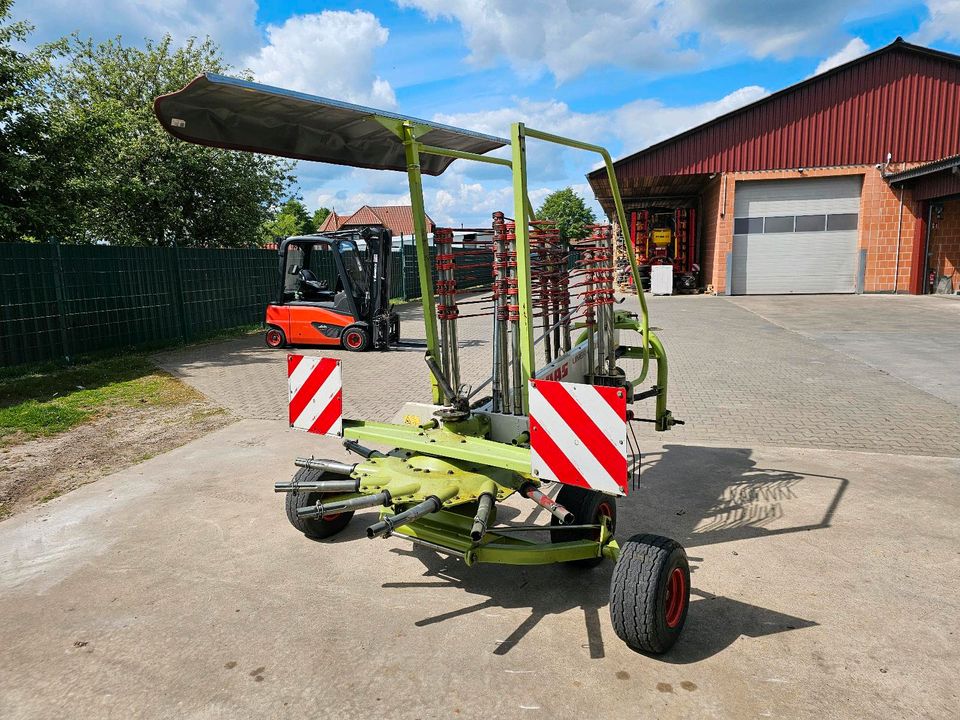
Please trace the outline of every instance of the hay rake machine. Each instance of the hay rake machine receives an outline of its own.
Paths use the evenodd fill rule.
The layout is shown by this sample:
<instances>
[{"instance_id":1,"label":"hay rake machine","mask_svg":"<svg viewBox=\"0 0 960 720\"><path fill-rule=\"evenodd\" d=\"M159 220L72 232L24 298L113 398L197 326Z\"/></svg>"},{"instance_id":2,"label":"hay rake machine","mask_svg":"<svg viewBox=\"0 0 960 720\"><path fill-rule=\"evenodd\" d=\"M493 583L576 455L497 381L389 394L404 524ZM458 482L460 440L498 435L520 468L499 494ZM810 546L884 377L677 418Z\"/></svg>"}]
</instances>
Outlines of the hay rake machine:
<instances>
[{"instance_id":1,"label":"hay rake machine","mask_svg":"<svg viewBox=\"0 0 960 720\"><path fill-rule=\"evenodd\" d=\"M506 139L207 73L154 103L161 125L178 138L199 144L353 166L406 172L412 206L426 336L425 368L431 381L432 404L405 403L394 424L342 418L340 363L336 359L288 355L291 426L311 432L341 437L360 462L298 457L294 479L275 485L286 497L287 516L295 528L314 538L330 537L345 528L357 509L379 507L379 520L367 528L369 538L393 536L462 560L468 566L480 563L527 565L562 563L587 568L611 559L610 614L616 634L636 651L657 654L670 649L684 626L690 596L689 567L683 547L669 538L636 534L620 545L616 542L617 500L629 491L627 422L636 418L630 404L653 399L655 429L666 432L676 423L667 407L667 360L663 345L651 330L632 243L625 243L641 311L638 315L617 310L614 294L613 235L610 226L593 226L584 238L565 243L551 222L536 219L527 194L527 142L533 140L599 154L605 163L620 229L627 224L611 159L604 148L514 124ZM453 253L453 231L439 227L434 234L435 256L432 260L424 218L422 175L439 175L456 159L501 165L513 175L513 218L495 212L491 227L477 232L465 255ZM490 378L473 388L460 382L458 323L467 302L492 318L492 356ZM550 526L497 523L497 505L515 494L548 512ZM494 279L491 294L466 298L456 282L458 269L491 262ZM639 376L630 380L617 363L623 358L642 362ZM639 389L654 364L657 376L651 388ZM508 146L509 158L486 154ZM546 492L549 483L560 484L554 498ZM635 345L621 343L624 332L637 340ZM475 399L487 387L489 397Z\"/></svg>"}]
</instances>

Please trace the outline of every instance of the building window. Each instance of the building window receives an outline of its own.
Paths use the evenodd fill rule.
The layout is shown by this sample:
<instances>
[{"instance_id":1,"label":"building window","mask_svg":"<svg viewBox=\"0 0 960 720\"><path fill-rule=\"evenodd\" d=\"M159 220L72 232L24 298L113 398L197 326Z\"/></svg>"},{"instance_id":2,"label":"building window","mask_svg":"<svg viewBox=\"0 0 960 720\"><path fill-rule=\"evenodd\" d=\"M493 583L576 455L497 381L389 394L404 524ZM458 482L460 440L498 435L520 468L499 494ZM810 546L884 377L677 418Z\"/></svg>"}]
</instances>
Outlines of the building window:
<instances>
[{"instance_id":1,"label":"building window","mask_svg":"<svg viewBox=\"0 0 960 720\"><path fill-rule=\"evenodd\" d=\"M794 232L794 216L780 216L778 217L765 217L763 233L790 233Z\"/></svg>"},{"instance_id":2,"label":"building window","mask_svg":"<svg viewBox=\"0 0 960 720\"><path fill-rule=\"evenodd\" d=\"M856 230L858 226L858 215L855 213L845 213L843 214L832 214L827 216L827 231L843 231Z\"/></svg>"},{"instance_id":3,"label":"building window","mask_svg":"<svg viewBox=\"0 0 960 720\"><path fill-rule=\"evenodd\" d=\"M764 220L761 216L761 218L735 218L734 223L734 234L739 235L762 233Z\"/></svg>"},{"instance_id":4,"label":"building window","mask_svg":"<svg viewBox=\"0 0 960 720\"><path fill-rule=\"evenodd\" d=\"M858 213L839 213L827 215L822 214L814 215L734 218L734 235L804 232L841 231L857 230L858 225Z\"/></svg>"},{"instance_id":5,"label":"building window","mask_svg":"<svg viewBox=\"0 0 960 720\"><path fill-rule=\"evenodd\" d=\"M821 232L825 230L826 226L826 215L810 215L796 216L796 232Z\"/></svg>"}]
</instances>

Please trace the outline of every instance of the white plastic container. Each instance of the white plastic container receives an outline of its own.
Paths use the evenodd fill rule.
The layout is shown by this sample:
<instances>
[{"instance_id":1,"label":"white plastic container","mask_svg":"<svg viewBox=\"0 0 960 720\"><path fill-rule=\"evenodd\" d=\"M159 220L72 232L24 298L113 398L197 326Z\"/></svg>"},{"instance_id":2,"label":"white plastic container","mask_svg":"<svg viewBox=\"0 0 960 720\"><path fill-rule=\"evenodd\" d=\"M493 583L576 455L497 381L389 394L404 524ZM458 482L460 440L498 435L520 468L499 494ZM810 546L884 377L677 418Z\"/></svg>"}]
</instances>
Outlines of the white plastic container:
<instances>
[{"instance_id":1,"label":"white plastic container","mask_svg":"<svg viewBox=\"0 0 960 720\"><path fill-rule=\"evenodd\" d=\"M654 295L672 295L673 287L673 269L671 265L653 265L651 268L651 293Z\"/></svg>"}]
</instances>

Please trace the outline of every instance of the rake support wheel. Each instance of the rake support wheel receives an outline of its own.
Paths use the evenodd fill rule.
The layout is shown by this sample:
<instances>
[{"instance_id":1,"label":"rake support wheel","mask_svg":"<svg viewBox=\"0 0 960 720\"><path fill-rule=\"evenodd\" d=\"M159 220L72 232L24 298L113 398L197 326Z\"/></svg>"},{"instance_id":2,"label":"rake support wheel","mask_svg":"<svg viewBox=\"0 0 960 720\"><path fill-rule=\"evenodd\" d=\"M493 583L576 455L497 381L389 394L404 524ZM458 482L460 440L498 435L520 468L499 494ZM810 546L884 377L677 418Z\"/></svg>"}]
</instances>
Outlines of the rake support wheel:
<instances>
[{"instance_id":1,"label":"rake support wheel","mask_svg":"<svg viewBox=\"0 0 960 720\"><path fill-rule=\"evenodd\" d=\"M610 597L610 614L614 631L628 646L639 652L649 654L662 654L671 648L678 638L686 620L690 593L690 576L688 560L683 547L672 539L650 534L633 535L623 544L611 578Z\"/></svg>"},{"instance_id":2,"label":"rake support wheel","mask_svg":"<svg viewBox=\"0 0 960 720\"><path fill-rule=\"evenodd\" d=\"M285 508L287 517L292 526L308 537L315 539L321 539L333 536L343 530L351 520L354 512L346 512L324 518L305 518L297 516L297 509L312 506L327 493L307 492L291 492L286 494ZM302 467L294 476L294 482L315 482L322 478L323 472Z\"/></svg>"},{"instance_id":3,"label":"rake support wheel","mask_svg":"<svg viewBox=\"0 0 960 720\"><path fill-rule=\"evenodd\" d=\"M603 515L611 521L611 531L615 531L617 514L615 497L600 492L572 485L563 485L557 495L556 502L572 513L576 524L599 524ZM557 529L551 532L551 542L555 543L574 540L593 539L600 540L599 531L585 530L574 530L566 531ZM576 560L565 563L569 566L585 568L595 567L603 561L603 557ZM556 527L560 526L560 520L551 516L551 526Z\"/></svg>"}]
</instances>

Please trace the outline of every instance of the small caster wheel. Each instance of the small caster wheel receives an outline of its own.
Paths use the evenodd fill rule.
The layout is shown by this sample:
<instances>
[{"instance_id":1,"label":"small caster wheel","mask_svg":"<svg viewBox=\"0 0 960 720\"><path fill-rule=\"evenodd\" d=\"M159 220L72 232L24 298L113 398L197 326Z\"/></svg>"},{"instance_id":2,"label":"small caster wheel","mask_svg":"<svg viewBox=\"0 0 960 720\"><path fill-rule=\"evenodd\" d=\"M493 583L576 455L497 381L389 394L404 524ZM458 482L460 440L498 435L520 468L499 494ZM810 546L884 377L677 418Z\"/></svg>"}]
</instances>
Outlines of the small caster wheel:
<instances>
[{"instance_id":1,"label":"small caster wheel","mask_svg":"<svg viewBox=\"0 0 960 720\"><path fill-rule=\"evenodd\" d=\"M611 530L615 530L617 513L615 497L596 491L571 485L563 485L556 497L556 502L574 514L574 524L600 524L602 516L608 518L611 524ZM556 530L551 532L551 543L585 539L600 540L600 530ZM573 567L592 568L604 561L602 557L571 561L564 564ZM551 526L558 527L561 521L551 516Z\"/></svg>"},{"instance_id":2,"label":"small caster wheel","mask_svg":"<svg viewBox=\"0 0 960 720\"><path fill-rule=\"evenodd\" d=\"M346 512L321 518L306 518L298 516L297 509L313 506L325 495L331 493L307 492L291 492L286 494L285 508L287 517L292 526L310 538L321 539L333 536L343 530L349 523L354 513ZM294 482L315 482L321 479L323 472L302 467L294 476Z\"/></svg>"}]
</instances>

